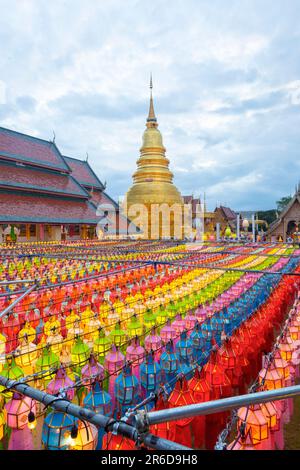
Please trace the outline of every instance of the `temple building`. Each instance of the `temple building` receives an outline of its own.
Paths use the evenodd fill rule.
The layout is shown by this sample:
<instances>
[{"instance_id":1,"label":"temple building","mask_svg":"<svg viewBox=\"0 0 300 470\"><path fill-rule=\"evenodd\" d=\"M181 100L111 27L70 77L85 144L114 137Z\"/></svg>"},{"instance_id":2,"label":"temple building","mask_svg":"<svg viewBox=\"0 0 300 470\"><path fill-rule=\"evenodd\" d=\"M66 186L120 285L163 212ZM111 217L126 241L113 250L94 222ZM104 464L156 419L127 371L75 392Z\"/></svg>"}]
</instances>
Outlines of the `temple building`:
<instances>
[{"instance_id":1,"label":"temple building","mask_svg":"<svg viewBox=\"0 0 300 470\"><path fill-rule=\"evenodd\" d=\"M215 224L220 223L220 229L222 235L225 231L228 226L234 233L236 231L237 219L238 214L230 208L222 205L219 205L221 206L215 208L214 214L214 218Z\"/></svg>"},{"instance_id":2,"label":"temple building","mask_svg":"<svg viewBox=\"0 0 300 470\"><path fill-rule=\"evenodd\" d=\"M279 216L269 227L267 232L267 236L268 240L273 241L283 241L285 242L289 239L298 242L300 241L300 185L299 183L295 190L295 194L289 203Z\"/></svg>"},{"instance_id":3,"label":"temple building","mask_svg":"<svg viewBox=\"0 0 300 470\"><path fill-rule=\"evenodd\" d=\"M133 176L133 184L127 193L124 200L124 208L128 217L140 228L142 236L149 239L174 238L183 238L183 200L180 193L173 183L173 175L169 168L169 161L165 155L166 150L163 144L162 135L158 129L158 125L154 110L152 91L152 78L150 84L150 104L148 117L146 123L146 129L143 135L143 142L140 151L140 156L137 162L137 169Z\"/></svg>"},{"instance_id":4,"label":"temple building","mask_svg":"<svg viewBox=\"0 0 300 470\"><path fill-rule=\"evenodd\" d=\"M105 187L87 162L63 156L54 141L48 141L8 129L0 127L0 241L9 239L10 233L18 233L18 241L55 240L97 238L108 236L112 233L113 237L127 235L128 220L120 214L118 205L105 191Z\"/></svg>"}]
</instances>

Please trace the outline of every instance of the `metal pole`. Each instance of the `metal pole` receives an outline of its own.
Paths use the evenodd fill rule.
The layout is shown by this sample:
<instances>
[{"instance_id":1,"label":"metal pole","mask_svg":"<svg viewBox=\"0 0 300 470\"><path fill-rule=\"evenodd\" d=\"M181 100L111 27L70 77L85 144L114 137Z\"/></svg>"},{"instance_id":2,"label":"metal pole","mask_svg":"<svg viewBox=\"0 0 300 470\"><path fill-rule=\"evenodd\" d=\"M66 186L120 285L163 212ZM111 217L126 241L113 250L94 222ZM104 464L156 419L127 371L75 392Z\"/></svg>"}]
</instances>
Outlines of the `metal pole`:
<instances>
[{"instance_id":1,"label":"metal pole","mask_svg":"<svg viewBox=\"0 0 300 470\"><path fill-rule=\"evenodd\" d=\"M256 240L255 237L255 227L256 229L255 225L256 221L255 223L255 214L252 214L252 232L253 242L254 244Z\"/></svg>"},{"instance_id":2,"label":"metal pole","mask_svg":"<svg viewBox=\"0 0 300 470\"><path fill-rule=\"evenodd\" d=\"M0 313L0 318L9 313L21 300L33 291L36 287L35 283L34 285L27 289L21 296L16 299L6 308Z\"/></svg>"},{"instance_id":3,"label":"metal pole","mask_svg":"<svg viewBox=\"0 0 300 470\"><path fill-rule=\"evenodd\" d=\"M220 223L217 223L216 226L216 234L217 242L220 242Z\"/></svg>"},{"instance_id":4,"label":"metal pole","mask_svg":"<svg viewBox=\"0 0 300 470\"><path fill-rule=\"evenodd\" d=\"M240 238L240 215L238 212L237 217L237 239L239 242Z\"/></svg>"},{"instance_id":5,"label":"metal pole","mask_svg":"<svg viewBox=\"0 0 300 470\"><path fill-rule=\"evenodd\" d=\"M156 411L151 412L144 414L147 424L151 425L175 420L185 418L202 415L207 415L232 409L236 409L247 405L264 403L294 397L300 395L300 385L298 385L279 389L254 393L233 397L191 405ZM137 415L143 419L143 412L137 412Z\"/></svg>"},{"instance_id":6,"label":"metal pole","mask_svg":"<svg viewBox=\"0 0 300 470\"><path fill-rule=\"evenodd\" d=\"M117 422L112 418L96 413L93 411L74 404L63 398L55 401L58 397L52 395L36 389L20 381L14 381L0 375L0 384L6 388L15 390L42 403L47 406L48 405L52 408L66 413L85 421L89 422L98 427L103 428L108 432L113 432L124 436L136 442L140 441L145 443L145 445L153 449L162 450L191 450L191 449L171 441L166 440L148 433L144 435L140 435L135 427L122 421Z\"/></svg>"}]
</instances>

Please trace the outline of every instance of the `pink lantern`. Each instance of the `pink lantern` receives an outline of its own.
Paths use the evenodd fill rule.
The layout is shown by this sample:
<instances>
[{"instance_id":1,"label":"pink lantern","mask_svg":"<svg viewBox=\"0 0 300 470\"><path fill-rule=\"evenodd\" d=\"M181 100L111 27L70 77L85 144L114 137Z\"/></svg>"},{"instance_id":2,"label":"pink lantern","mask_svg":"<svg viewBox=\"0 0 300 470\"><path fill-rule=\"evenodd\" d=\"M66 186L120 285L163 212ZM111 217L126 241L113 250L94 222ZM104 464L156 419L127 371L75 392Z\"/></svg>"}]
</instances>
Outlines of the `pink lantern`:
<instances>
[{"instance_id":1,"label":"pink lantern","mask_svg":"<svg viewBox=\"0 0 300 470\"><path fill-rule=\"evenodd\" d=\"M115 404L115 400L114 387L115 381L121 370L125 364L125 357L119 350L115 345L113 345L110 352L105 356L104 366L107 371L109 375L109 387L108 392L111 396L113 405Z\"/></svg>"},{"instance_id":2,"label":"pink lantern","mask_svg":"<svg viewBox=\"0 0 300 470\"><path fill-rule=\"evenodd\" d=\"M154 359L155 361L159 361L160 355L161 357L162 339L160 335L156 334L156 329L153 329L151 333L145 339L145 350L150 353L152 350L155 354L154 355Z\"/></svg>"},{"instance_id":3,"label":"pink lantern","mask_svg":"<svg viewBox=\"0 0 300 470\"><path fill-rule=\"evenodd\" d=\"M170 323L169 320L166 325L161 329L160 334L162 340L164 344L168 343L171 340L175 341L173 340L175 339L177 335L176 330Z\"/></svg>"},{"instance_id":4,"label":"pink lantern","mask_svg":"<svg viewBox=\"0 0 300 470\"><path fill-rule=\"evenodd\" d=\"M32 433L29 428L29 419L28 421L29 413L35 420L36 410L36 402L29 397L24 396L14 391L13 397L5 406L7 426L11 428L12 432L9 443L8 450L33 450L33 444Z\"/></svg>"},{"instance_id":5,"label":"pink lantern","mask_svg":"<svg viewBox=\"0 0 300 470\"><path fill-rule=\"evenodd\" d=\"M188 331L193 329L195 325L198 320L196 316L191 314L188 314L185 318L185 329L189 330Z\"/></svg>"},{"instance_id":6,"label":"pink lantern","mask_svg":"<svg viewBox=\"0 0 300 470\"><path fill-rule=\"evenodd\" d=\"M57 372L55 378L51 380L47 386L46 390L48 394L57 395L60 391L61 389L74 386L74 383L68 376L65 369L62 366ZM75 395L75 388L72 388L68 390L67 389L66 394L67 397L71 402Z\"/></svg>"},{"instance_id":7,"label":"pink lantern","mask_svg":"<svg viewBox=\"0 0 300 470\"><path fill-rule=\"evenodd\" d=\"M98 363L94 355L91 354L91 355L87 364L82 368L81 373L83 384L87 387L89 391L91 390L91 386L95 379L102 381L104 378L104 370L103 366Z\"/></svg>"},{"instance_id":8,"label":"pink lantern","mask_svg":"<svg viewBox=\"0 0 300 470\"><path fill-rule=\"evenodd\" d=\"M35 415L36 411L36 405L35 401L28 397L22 395L14 391L13 398L5 405L6 415L6 420L7 426L13 429L19 429L19 430L23 429L27 426L28 422L28 414L32 411Z\"/></svg>"},{"instance_id":9,"label":"pink lantern","mask_svg":"<svg viewBox=\"0 0 300 470\"><path fill-rule=\"evenodd\" d=\"M131 362L132 364L132 373L137 377L138 381L140 377L140 365L144 362L145 356L145 349L141 346L140 346L138 338L135 338L127 349L126 352L126 360Z\"/></svg>"}]
</instances>

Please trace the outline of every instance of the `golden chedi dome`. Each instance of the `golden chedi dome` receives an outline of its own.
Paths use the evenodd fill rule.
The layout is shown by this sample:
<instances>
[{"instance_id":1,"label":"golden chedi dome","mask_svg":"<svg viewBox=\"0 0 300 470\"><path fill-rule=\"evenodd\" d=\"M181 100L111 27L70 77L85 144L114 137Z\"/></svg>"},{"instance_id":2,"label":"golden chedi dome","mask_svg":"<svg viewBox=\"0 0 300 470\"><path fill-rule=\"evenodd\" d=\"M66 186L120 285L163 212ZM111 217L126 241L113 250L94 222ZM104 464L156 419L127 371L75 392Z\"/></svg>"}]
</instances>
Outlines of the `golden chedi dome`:
<instances>
[{"instance_id":1,"label":"golden chedi dome","mask_svg":"<svg viewBox=\"0 0 300 470\"><path fill-rule=\"evenodd\" d=\"M143 238L182 238L182 222L183 200L178 190L173 183L173 174L169 169L169 161L165 155L166 150L163 144L162 135L158 129L158 125L154 110L152 91L152 78L150 81L150 104L148 117L146 123L146 130L144 131L142 147L140 149L140 156L137 162L137 169L133 176L133 184L126 194L124 204L129 219L133 221L141 229Z\"/></svg>"}]
</instances>

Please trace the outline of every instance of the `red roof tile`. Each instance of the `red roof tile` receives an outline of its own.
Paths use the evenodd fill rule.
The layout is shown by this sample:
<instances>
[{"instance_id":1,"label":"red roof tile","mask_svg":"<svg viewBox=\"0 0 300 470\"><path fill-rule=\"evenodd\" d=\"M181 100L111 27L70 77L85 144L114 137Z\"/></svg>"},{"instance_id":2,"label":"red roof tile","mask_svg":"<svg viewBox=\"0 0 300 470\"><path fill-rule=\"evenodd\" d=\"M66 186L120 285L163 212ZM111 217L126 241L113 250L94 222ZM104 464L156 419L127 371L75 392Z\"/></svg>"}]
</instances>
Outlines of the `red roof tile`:
<instances>
[{"instance_id":1,"label":"red roof tile","mask_svg":"<svg viewBox=\"0 0 300 470\"><path fill-rule=\"evenodd\" d=\"M68 174L62 175L62 174L50 171L19 166L6 163L0 161L0 187L7 187L18 188L26 190L33 190L41 192L52 192L64 195L72 195L78 197L88 197L87 193L77 181Z\"/></svg>"},{"instance_id":2,"label":"red roof tile","mask_svg":"<svg viewBox=\"0 0 300 470\"><path fill-rule=\"evenodd\" d=\"M104 186L93 171L88 162L69 157L64 156L65 160L72 171L72 176L81 184L85 186L95 187L103 190Z\"/></svg>"},{"instance_id":3,"label":"red roof tile","mask_svg":"<svg viewBox=\"0 0 300 470\"><path fill-rule=\"evenodd\" d=\"M66 223L87 223L94 224L98 223L99 217L96 216L96 211L93 205L87 201L83 200L61 199L48 196L41 196L16 193L2 192L0 195L0 222L19 222Z\"/></svg>"},{"instance_id":4,"label":"red roof tile","mask_svg":"<svg viewBox=\"0 0 300 470\"><path fill-rule=\"evenodd\" d=\"M54 143L20 133L0 127L0 159L24 162L37 166L55 169L59 171L69 172L70 170L67 164Z\"/></svg>"}]
</instances>

